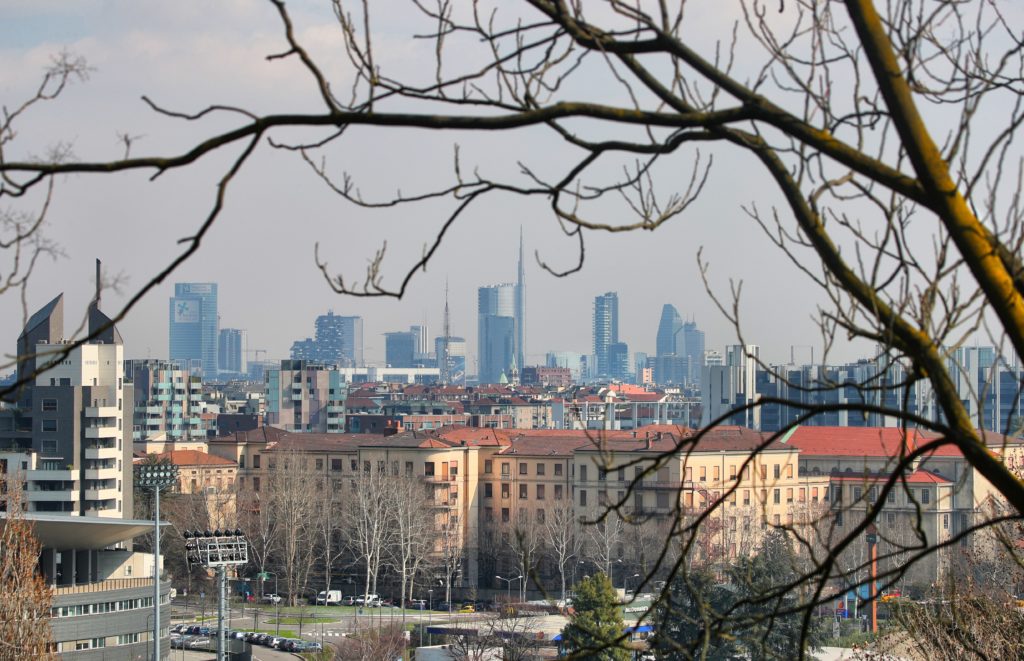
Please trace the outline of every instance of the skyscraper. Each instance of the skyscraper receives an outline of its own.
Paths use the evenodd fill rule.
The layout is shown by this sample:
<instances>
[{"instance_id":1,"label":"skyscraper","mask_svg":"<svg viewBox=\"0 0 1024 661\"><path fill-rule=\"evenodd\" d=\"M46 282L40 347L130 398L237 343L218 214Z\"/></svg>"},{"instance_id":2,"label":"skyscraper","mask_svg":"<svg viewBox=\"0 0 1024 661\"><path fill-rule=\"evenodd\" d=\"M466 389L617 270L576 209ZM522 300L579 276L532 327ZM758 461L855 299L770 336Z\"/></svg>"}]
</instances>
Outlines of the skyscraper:
<instances>
[{"instance_id":1,"label":"skyscraper","mask_svg":"<svg viewBox=\"0 0 1024 661\"><path fill-rule=\"evenodd\" d=\"M519 255L517 273L517 282L515 286L515 349L517 368L521 370L526 365L526 317L525 306L526 302L523 236L521 228L520 234Z\"/></svg>"},{"instance_id":2,"label":"skyscraper","mask_svg":"<svg viewBox=\"0 0 1024 661\"><path fill-rule=\"evenodd\" d=\"M226 328L219 331L218 355L219 371L227 375L237 375L244 374L248 371L247 360L247 330L237 329Z\"/></svg>"},{"instance_id":3,"label":"skyscraper","mask_svg":"<svg viewBox=\"0 0 1024 661\"><path fill-rule=\"evenodd\" d=\"M339 316L330 311L325 315L318 316L315 323L315 338L295 341L291 348L291 360L304 360L336 365L343 367L363 367L363 319L357 316Z\"/></svg>"},{"instance_id":4,"label":"skyscraper","mask_svg":"<svg viewBox=\"0 0 1024 661\"><path fill-rule=\"evenodd\" d=\"M208 377L216 376L218 368L218 340L217 283L175 283L175 296L169 300L169 355L172 360L201 360L203 372Z\"/></svg>"},{"instance_id":5,"label":"skyscraper","mask_svg":"<svg viewBox=\"0 0 1024 661\"><path fill-rule=\"evenodd\" d=\"M428 335L429 335L428 326L424 324L410 325L409 332L414 335L414 361L425 361L430 353Z\"/></svg>"},{"instance_id":6,"label":"skyscraper","mask_svg":"<svg viewBox=\"0 0 1024 661\"><path fill-rule=\"evenodd\" d=\"M480 383L498 383L502 374L506 374L513 363L515 339L515 331L516 285L504 284L496 286L482 287L478 290L478 378Z\"/></svg>"},{"instance_id":7,"label":"skyscraper","mask_svg":"<svg viewBox=\"0 0 1024 661\"><path fill-rule=\"evenodd\" d=\"M611 368L608 353L609 346L618 342L618 298L616 292L609 292L595 297L594 302L593 325L593 348L597 363L596 368L596 376L611 376Z\"/></svg>"},{"instance_id":8,"label":"skyscraper","mask_svg":"<svg viewBox=\"0 0 1024 661\"><path fill-rule=\"evenodd\" d=\"M693 321L684 322L681 334L682 338L682 345L677 340L677 354L686 356L689 360L689 367L688 382L699 384L701 372L701 368L705 347L705 335L703 331L699 330Z\"/></svg>"},{"instance_id":9,"label":"skyscraper","mask_svg":"<svg viewBox=\"0 0 1024 661\"><path fill-rule=\"evenodd\" d=\"M679 337L683 327L683 322L676 308L670 304L664 304L662 311L656 339L656 357L672 355L681 355L682 353L679 349L685 338Z\"/></svg>"},{"instance_id":10,"label":"skyscraper","mask_svg":"<svg viewBox=\"0 0 1024 661\"><path fill-rule=\"evenodd\" d=\"M624 342L616 342L609 345L607 351L609 367L608 375L612 378L619 381L628 381L630 377L630 365L628 345Z\"/></svg>"},{"instance_id":11,"label":"skyscraper","mask_svg":"<svg viewBox=\"0 0 1024 661\"><path fill-rule=\"evenodd\" d=\"M404 332L393 332L385 333L386 347L386 364L391 367L414 367L417 341L417 334L411 331Z\"/></svg>"}]
</instances>

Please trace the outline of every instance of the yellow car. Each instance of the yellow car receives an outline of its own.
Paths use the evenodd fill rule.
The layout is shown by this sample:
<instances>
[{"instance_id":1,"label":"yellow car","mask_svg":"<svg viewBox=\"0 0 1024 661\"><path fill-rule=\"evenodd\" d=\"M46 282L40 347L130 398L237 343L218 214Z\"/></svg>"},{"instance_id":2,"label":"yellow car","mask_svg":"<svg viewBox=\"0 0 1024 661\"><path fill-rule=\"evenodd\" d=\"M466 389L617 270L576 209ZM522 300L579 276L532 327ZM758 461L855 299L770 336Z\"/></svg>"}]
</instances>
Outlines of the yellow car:
<instances>
[{"instance_id":1,"label":"yellow car","mask_svg":"<svg viewBox=\"0 0 1024 661\"><path fill-rule=\"evenodd\" d=\"M456 613L463 614L470 614L475 613L475 608L472 604L468 604L461 607Z\"/></svg>"}]
</instances>

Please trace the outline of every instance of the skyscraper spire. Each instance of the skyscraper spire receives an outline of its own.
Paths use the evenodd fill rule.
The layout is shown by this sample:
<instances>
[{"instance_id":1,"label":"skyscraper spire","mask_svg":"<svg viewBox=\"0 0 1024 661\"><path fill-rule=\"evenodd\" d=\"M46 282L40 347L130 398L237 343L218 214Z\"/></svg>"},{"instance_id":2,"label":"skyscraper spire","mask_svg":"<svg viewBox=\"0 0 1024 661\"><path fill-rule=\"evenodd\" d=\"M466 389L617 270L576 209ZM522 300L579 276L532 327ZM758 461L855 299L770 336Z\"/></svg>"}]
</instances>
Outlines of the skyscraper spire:
<instances>
[{"instance_id":1,"label":"skyscraper spire","mask_svg":"<svg viewBox=\"0 0 1024 661\"><path fill-rule=\"evenodd\" d=\"M523 230L520 226L520 236L517 275L517 280L515 288L515 308L514 312L515 320L514 341L515 345L514 350L518 365L521 369L526 363L526 329L525 304L526 300L525 287L525 271Z\"/></svg>"},{"instance_id":2,"label":"skyscraper spire","mask_svg":"<svg viewBox=\"0 0 1024 661\"><path fill-rule=\"evenodd\" d=\"M443 321L443 340L442 345L443 351L443 355L437 357L440 369L440 376L442 384L446 385L450 383L451 375L450 344L450 319L448 297L448 281L446 276L445 299Z\"/></svg>"}]
</instances>

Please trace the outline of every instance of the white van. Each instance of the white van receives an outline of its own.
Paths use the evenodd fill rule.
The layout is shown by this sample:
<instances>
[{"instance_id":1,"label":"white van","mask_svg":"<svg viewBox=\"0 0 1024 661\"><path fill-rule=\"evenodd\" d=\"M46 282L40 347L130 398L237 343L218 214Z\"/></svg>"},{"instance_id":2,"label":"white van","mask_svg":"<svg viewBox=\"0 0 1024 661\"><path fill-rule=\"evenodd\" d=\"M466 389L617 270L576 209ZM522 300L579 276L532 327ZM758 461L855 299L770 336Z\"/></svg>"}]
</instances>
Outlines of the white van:
<instances>
[{"instance_id":1,"label":"white van","mask_svg":"<svg viewBox=\"0 0 1024 661\"><path fill-rule=\"evenodd\" d=\"M336 605L340 604L343 598L341 590L329 590L327 591L321 591L316 598L316 604L321 605Z\"/></svg>"}]
</instances>

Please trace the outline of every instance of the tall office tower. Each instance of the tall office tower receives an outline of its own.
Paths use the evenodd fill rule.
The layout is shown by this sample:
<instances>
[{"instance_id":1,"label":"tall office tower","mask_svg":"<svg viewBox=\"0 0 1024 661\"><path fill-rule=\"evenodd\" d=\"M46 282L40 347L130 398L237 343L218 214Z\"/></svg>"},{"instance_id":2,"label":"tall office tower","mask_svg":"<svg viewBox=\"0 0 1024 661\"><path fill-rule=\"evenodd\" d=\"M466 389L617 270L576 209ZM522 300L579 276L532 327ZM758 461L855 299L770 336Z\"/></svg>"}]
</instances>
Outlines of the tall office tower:
<instances>
[{"instance_id":1,"label":"tall office tower","mask_svg":"<svg viewBox=\"0 0 1024 661\"><path fill-rule=\"evenodd\" d=\"M206 439L207 433L200 415L203 411L203 385L198 360L191 365L186 361L171 361L156 359L125 360L125 373L134 385L134 412L132 441L139 442L163 437L169 442L188 440L198 441Z\"/></svg>"},{"instance_id":2,"label":"tall office tower","mask_svg":"<svg viewBox=\"0 0 1024 661\"><path fill-rule=\"evenodd\" d=\"M429 333L427 325L421 324L419 325L411 325L408 331L414 335L414 360L422 362L427 359L430 349L428 335Z\"/></svg>"},{"instance_id":3,"label":"tall office tower","mask_svg":"<svg viewBox=\"0 0 1024 661\"><path fill-rule=\"evenodd\" d=\"M446 339L449 365L447 379L447 383L454 385L464 385L466 377L466 358L467 350L465 337L451 336ZM445 337L435 337L435 353L437 357L439 369L445 352Z\"/></svg>"},{"instance_id":4,"label":"tall office tower","mask_svg":"<svg viewBox=\"0 0 1024 661\"><path fill-rule=\"evenodd\" d=\"M175 283L175 296L169 300L169 357L173 360L201 360L204 375L211 379L217 374L218 364L218 338L217 283Z\"/></svg>"},{"instance_id":5,"label":"tall office tower","mask_svg":"<svg viewBox=\"0 0 1024 661\"><path fill-rule=\"evenodd\" d=\"M385 333L386 347L386 364L391 367L413 367L415 362L416 348L418 338L416 333L409 331L407 332L393 332Z\"/></svg>"},{"instance_id":6,"label":"tall office tower","mask_svg":"<svg viewBox=\"0 0 1024 661\"><path fill-rule=\"evenodd\" d=\"M526 312L525 271L522 228L520 234L519 255L517 273L517 281L515 287L515 350L517 367L521 370L526 364Z\"/></svg>"},{"instance_id":7,"label":"tall office tower","mask_svg":"<svg viewBox=\"0 0 1024 661\"><path fill-rule=\"evenodd\" d=\"M596 376L611 376L608 352L608 347L618 342L618 298L616 292L608 292L596 297L594 301L593 324L593 352L596 358Z\"/></svg>"},{"instance_id":8,"label":"tall office tower","mask_svg":"<svg viewBox=\"0 0 1024 661\"><path fill-rule=\"evenodd\" d=\"M363 366L363 321L361 317L355 316L339 316L330 311L326 315L322 315L317 318L315 324L316 330L317 360L341 366Z\"/></svg>"},{"instance_id":9,"label":"tall office tower","mask_svg":"<svg viewBox=\"0 0 1024 661\"><path fill-rule=\"evenodd\" d=\"M123 340L109 318L99 310L98 298L89 306L88 333L100 332L94 340L71 350L67 356L46 367L69 343L63 337L63 293L32 315L17 340L19 373L30 379L19 395L20 408L0 410L0 465L19 468L23 473L28 511L115 518L132 517L132 443L125 443L125 422L133 418L133 387L124 377Z\"/></svg>"},{"instance_id":10,"label":"tall office tower","mask_svg":"<svg viewBox=\"0 0 1024 661\"><path fill-rule=\"evenodd\" d=\"M688 383L699 384L702 360L705 350L705 333L697 328L695 321L684 322L681 334L682 340L680 344L677 339L677 355L685 355L688 359Z\"/></svg>"},{"instance_id":11,"label":"tall office tower","mask_svg":"<svg viewBox=\"0 0 1024 661\"><path fill-rule=\"evenodd\" d=\"M507 377L514 359L515 335L515 284L502 284L497 286L481 287L478 292L478 381L482 384L499 382L503 374Z\"/></svg>"},{"instance_id":12,"label":"tall office tower","mask_svg":"<svg viewBox=\"0 0 1024 661\"><path fill-rule=\"evenodd\" d=\"M656 337L656 357L671 355L681 355L683 340L679 335L683 328L683 322L676 308L670 304L665 304L663 307Z\"/></svg>"},{"instance_id":13,"label":"tall office tower","mask_svg":"<svg viewBox=\"0 0 1024 661\"><path fill-rule=\"evenodd\" d=\"M248 371L247 360L247 331L242 329L228 329L220 329L218 351L219 371L230 376L244 375Z\"/></svg>"},{"instance_id":14,"label":"tall office tower","mask_svg":"<svg viewBox=\"0 0 1024 661\"><path fill-rule=\"evenodd\" d=\"M628 345L624 342L616 342L609 345L607 351L609 368L608 375L613 379L625 382L631 378L629 352Z\"/></svg>"}]
</instances>

